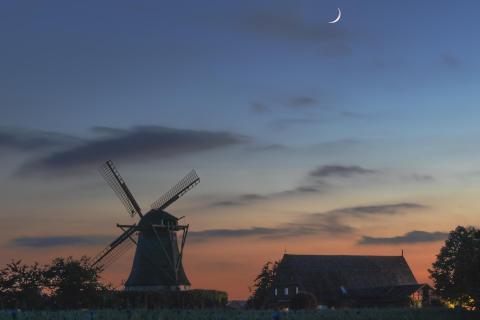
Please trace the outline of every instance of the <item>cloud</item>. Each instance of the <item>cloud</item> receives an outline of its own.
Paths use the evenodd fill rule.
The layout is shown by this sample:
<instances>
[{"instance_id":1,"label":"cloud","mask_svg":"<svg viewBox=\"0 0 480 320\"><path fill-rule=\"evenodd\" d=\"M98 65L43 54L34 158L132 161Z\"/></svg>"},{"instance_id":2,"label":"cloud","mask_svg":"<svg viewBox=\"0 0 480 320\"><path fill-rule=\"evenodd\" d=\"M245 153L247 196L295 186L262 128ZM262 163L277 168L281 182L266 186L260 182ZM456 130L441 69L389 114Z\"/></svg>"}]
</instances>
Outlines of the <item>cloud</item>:
<instances>
[{"instance_id":1,"label":"cloud","mask_svg":"<svg viewBox=\"0 0 480 320\"><path fill-rule=\"evenodd\" d=\"M39 130L15 128L0 128L0 149L4 148L21 151L36 151L54 148L69 146L80 143L82 139L65 134Z\"/></svg>"},{"instance_id":2,"label":"cloud","mask_svg":"<svg viewBox=\"0 0 480 320\"><path fill-rule=\"evenodd\" d=\"M293 189L281 192L278 194L296 194L315 193L319 193L325 191L321 189L319 185L315 186L311 185L303 185L305 186L300 186Z\"/></svg>"},{"instance_id":3,"label":"cloud","mask_svg":"<svg viewBox=\"0 0 480 320\"><path fill-rule=\"evenodd\" d=\"M460 66L460 61L454 56L450 54L445 54L440 57L440 61L442 65L448 67L452 68L456 68Z\"/></svg>"},{"instance_id":4,"label":"cloud","mask_svg":"<svg viewBox=\"0 0 480 320\"><path fill-rule=\"evenodd\" d=\"M214 202L210 205L213 206L237 206L246 205L254 202L260 200L268 199L270 197L267 195L262 195L258 194L254 195L255 194L251 194L249 195L241 195L234 199L230 200L226 200Z\"/></svg>"},{"instance_id":5,"label":"cloud","mask_svg":"<svg viewBox=\"0 0 480 320\"><path fill-rule=\"evenodd\" d=\"M348 119L355 119L359 120L362 119L367 120L371 120L371 119L379 116L379 114L373 113L367 113L355 111L345 110L339 112L340 116L341 116Z\"/></svg>"},{"instance_id":6,"label":"cloud","mask_svg":"<svg viewBox=\"0 0 480 320\"><path fill-rule=\"evenodd\" d=\"M309 214L302 217L298 218L295 224L299 225L312 227L320 233L334 235L348 234L352 234L355 232L355 228L349 225L342 221L341 217L338 216L329 212L325 213Z\"/></svg>"},{"instance_id":7,"label":"cloud","mask_svg":"<svg viewBox=\"0 0 480 320\"><path fill-rule=\"evenodd\" d=\"M218 201L211 204L213 206L237 206L250 204L253 202L261 200L266 200L288 196L315 194L321 194L331 190L333 186L323 180L323 178L340 177L350 177L356 175L363 175L376 173L376 171L356 166L327 165L319 167L308 173L307 178L315 178L314 181L307 181L305 183L291 189L265 194L249 194L241 195L233 199ZM356 208L359 210L362 208Z\"/></svg>"},{"instance_id":8,"label":"cloud","mask_svg":"<svg viewBox=\"0 0 480 320\"><path fill-rule=\"evenodd\" d=\"M329 235L343 233L343 234L352 230L348 228L318 224L319 225L305 224L298 224L288 223L273 227L257 227L234 229L210 229L199 231L193 231L189 232L190 239L198 243L218 239L223 239L256 238L267 240L283 239L287 238L308 236L315 235Z\"/></svg>"},{"instance_id":9,"label":"cloud","mask_svg":"<svg viewBox=\"0 0 480 320\"><path fill-rule=\"evenodd\" d=\"M415 174L411 175L411 177L414 181L421 182L430 182L435 180L435 178L433 176L424 174Z\"/></svg>"},{"instance_id":10,"label":"cloud","mask_svg":"<svg viewBox=\"0 0 480 320\"><path fill-rule=\"evenodd\" d=\"M311 177L318 177L322 178L331 177L340 177L344 178L359 175L375 174L378 171L363 168L359 166L353 166L331 165L326 165L317 168L309 173Z\"/></svg>"},{"instance_id":11,"label":"cloud","mask_svg":"<svg viewBox=\"0 0 480 320\"><path fill-rule=\"evenodd\" d=\"M251 204L258 201L262 200L266 200L284 197L289 196L309 194L320 194L328 190L329 186L320 181L315 185L304 185L293 188L293 189L270 193L268 194L244 194L239 196L234 199L213 202L210 206L238 206Z\"/></svg>"},{"instance_id":12,"label":"cloud","mask_svg":"<svg viewBox=\"0 0 480 320\"><path fill-rule=\"evenodd\" d=\"M318 104L319 101L315 98L308 96L294 96L287 99L281 103L292 109L304 109L313 107ZM264 102L255 101L250 103L250 109L253 113L262 114L270 112L271 108L267 106ZM295 118L298 119L304 119L302 118ZM290 119L286 119L287 121Z\"/></svg>"},{"instance_id":13,"label":"cloud","mask_svg":"<svg viewBox=\"0 0 480 320\"><path fill-rule=\"evenodd\" d=\"M355 229L344 221L351 218L378 217L388 215L403 214L407 213L411 210L417 210L427 208L423 205L414 203L397 203L395 204L389 204L349 207L336 209L320 213L316 213L310 214L305 217L305 221L324 228L325 231L331 229L331 233L351 233L355 231Z\"/></svg>"},{"instance_id":14,"label":"cloud","mask_svg":"<svg viewBox=\"0 0 480 320\"><path fill-rule=\"evenodd\" d=\"M373 215L378 216L405 213L409 210L425 208L423 205L411 203L401 203L397 204L389 204L365 206L359 206L335 209L321 213L316 213L298 216L292 221L271 227L257 227L233 229L210 229L199 231L193 231L189 232L195 242L200 242L222 238L239 239L237 238L255 237L260 239L269 240L284 238L308 236L350 236L355 234L358 230L347 223L348 218L355 218L369 216ZM225 205L237 205L238 203L232 201L232 204L226 202Z\"/></svg>"},{"instance_id":15,"label":"cloud","mask_svg":"<svg viewBox=\"0 0 480 320\"><path fill-rule=\"evenodd\" d=\"M289 99L288 103L288 107L289 106L293 108L297 108L310 107L316 104L318 101L314 98L307 96L296 96L298 97L293 97Z\"/></svg>"},{"instance_id":16,"label":"cloud","mask_svg":"<svg viewBox=\"0 0 480 320\"><path fill-rule=\"evenodd\" d=\"M415 243L432 242L441 241L445 240L448 236L448 232L438 232L416 231L412 231L400 236L388 237L375 237L363 236L358 242L358 244L365 245L379 245L392 244Z\"/></svg>"},{"instance_id":17,"label":"cloud","mask_svg":"<svg viewBox=\"0 0 480 320\"><path fill-rule=\"evenodd\" d=\"M250 105L250 110L255 113L259 114L264 113L266 113L270 111L268 107L263 103L259 102L252 102Z\"/></svg>"},{"instance_id":18,"label":"cloud","mask_svg":"<svg viewBox=\"0 0 480 320\"><path fill-rule=\"evenodd\" d=\"M262 152L279 151L291 149L285 145L279 144L266 144L264 145L258 145L247 148L247 150L254 152Z\"/></svg>"},{"instance_id":19,"label":"cloud","mask_svg":"<svg viewBox=\"0 0 480 320\"><path fill-rule=\"evenodd\" d=\"M380 215L391 215L404 213L409 210L418 210L428 208L421 204L404 202L406 203L384 204L380 205L358 206L336 209L326 213L332 215L337 215L355 217L362 217Z\"/></svg>"},{"instance_id":20,"label":"cloud","mask_svg":"<svg viewBox=\"0 0 480 320\"><path fill-rule=\"evenodd\" d=\"M275 130L283 130L288 128L292 126L299 125L303 126L306 125L319 124L320 120L315 118L309 117L291 117L293 118L288 118L278 119L271 122L269 124L270 127Z\"/></svg>"},{"instance_id":21,"label":"cloud","mask_svg":"<svg viewBox=\"0 0 480 320\"><path fill-rule=\"evenodd\" d=\"M61 151L56 151L44 157L32 161L22 166L18 171L18 175L26 175L36 173L76 172L97 167L101 163L108 159L114 159L118 161L127 160L142 160L150 158L170 158L181 155L239 144L248 141L248 137L225 131L214 131L177 129L158 126L138 126L130 129L102 128L97 128L93 130L104 134L94 139L86 140L83 144Z\"/></svg>"},{"instance_id":22,"label":"cloud","mask_svg":"<svg viewBox=\"0 0 480 320\"><path fill-rule=\"evenodd\" d=\"M268 195L254 194L243 194L238 197L234 200L230 200L214 202L212 205L215 206L235 206L247 204L255 201L268 199L266 198L270 197Z\"/></svg>"},{"instance_id":23,"label":"cloud","mask_svg":"<svg viewBox=\"0 0 480 320\"><path fill-rule=\"evenodd\" d=\"M201 231L193 231L189 232L189 238L198 241L204 241L219 238L239 238L244 237L267 236L282 234L286 230L282 229L272 228L254 227L251 228L237 229L209 229Z\"/></svg>"},{"instance_id":24,"label":"cloud","mask_svg":"<svg viewBox=\"0 0 480 320\"><path fill-rule=\"evenodd\" d=\"M102 244L102 245L106 245L114 239L114 236L92 235L78 235L76 236L55 236L33 237L19 237L11 240L9 243L10 246L15 247L42 248L66 246L90 246Z\"/></svg>"},{"instance_id":25,"label":"cloud","mask_svg":"<svg viewBox=\"0 0 480 320\"><path fill-rule=\"evenodd\" d=\"M362 143L361 141L354 139L341 139L337 140L329 141L315 144L307 149L311 152L317 152L315 153L322 152L335 153L355 150L360 148Z\"/></svg>"}]
</instances>

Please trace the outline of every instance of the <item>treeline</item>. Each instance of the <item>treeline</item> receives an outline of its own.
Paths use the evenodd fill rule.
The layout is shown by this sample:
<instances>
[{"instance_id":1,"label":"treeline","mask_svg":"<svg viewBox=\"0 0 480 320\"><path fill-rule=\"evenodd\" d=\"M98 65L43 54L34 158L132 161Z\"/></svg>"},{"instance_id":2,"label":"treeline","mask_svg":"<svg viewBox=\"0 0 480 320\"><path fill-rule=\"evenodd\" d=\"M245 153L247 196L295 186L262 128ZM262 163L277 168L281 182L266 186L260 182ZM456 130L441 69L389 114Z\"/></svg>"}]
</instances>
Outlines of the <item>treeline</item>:
<instances>
[{"instance_id":1,"label":"treeline","mask_svg":"<svg viewBox=\"0 0 480 320\"><path fill-rule=\"evenodd\" d=\"M0 306L3 310L7 308L36 309L42 309L47 308L58 309L88 308L97 306L102 300L105 294L113 291L111 286L100 283L100 268L91 266L88 257L83 257L78 260L70 258L54 258L50 264L42 265L35 263L30 266L19 261L13 261L0 270Z\"/></svg>"},{"instance_id":2,"label":"treeline","mask_svg":"<svg viewBox=\"0 0 480 320\"><path fill-rule=\"evenodd\" d=\"M186 291L170 292L127 292L120 290L115 290L111 285L103 284L100 280L100 274L103 270L99 267L92 267L88 258L84 257L78 260L70 258L54 258L50 264L40 266L37 262L31 265L24 264L20 261L13 261L0 270L0 309L17 309L30 310L49 309L53 310L66 309L93 309L110 308L119 309L124 308L128 309L139 308L187 308L191 309L224 307L229 299L225 292L199 289Z\"/></svg>"}]
</instances>

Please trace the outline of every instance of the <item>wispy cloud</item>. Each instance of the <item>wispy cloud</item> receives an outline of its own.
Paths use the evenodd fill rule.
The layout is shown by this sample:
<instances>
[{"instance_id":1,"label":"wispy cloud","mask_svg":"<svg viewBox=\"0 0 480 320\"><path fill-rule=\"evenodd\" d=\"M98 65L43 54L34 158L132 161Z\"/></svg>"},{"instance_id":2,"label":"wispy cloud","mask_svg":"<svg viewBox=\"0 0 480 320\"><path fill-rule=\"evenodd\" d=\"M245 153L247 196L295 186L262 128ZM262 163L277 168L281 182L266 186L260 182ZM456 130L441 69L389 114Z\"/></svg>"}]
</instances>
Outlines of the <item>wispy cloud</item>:
<instances>
[{"instance_id":1,"label":"wispy cloud","mask_svg":"<svg viewBox=\"0 0 480 320\"><path fill-rule=\"evenodd\" d=\"M251 204L256 201L276 199L289 196L316 194L322 194L332 190L333 186L325 180L328 178L340 177L345 178L357 175L365 175L377 173L377 171L356 166L325 165L317 168L309 172L304 179L304 183L290 189L266 194L246 194L238 196L232 199L223 200L212 203L212 206L235 206ZM382 210L386 208L378 208Z\"/></svg>"},{"instance_id":2,"label":"wispy cloud","mask_svg":"<svg viewBox=\"0 0 480 320\"><path fill-rule=\"evenodd\" d=\"M289 128L293 126L299 125L303 126L304 125L312 125L320 123L320 120L316 118L308 117L293 117L289 118L284 118L278 119L271 121L269 125L272 129L277 130L284 130Z\"/></svg>"},{"instance_id":3,"label":"wispy cloud","mask_svg":"<svg viewBox=\"0 0 480 320\"><path fill-rule=\"evenodd\" d=\"M309 151L316 152L322 152L337 153L343 151L350 151L356 148L361 148L362 142L356 139L339 139L341 140L336 140L323 142L309 147Z\"/></svg>"},{"instance_id":4,"label":"wispy cloud","mask_svg":"<svg viewBox=\"0 0 480 320\"><path fill-rule=\"evenodd\" d=\"M427 208L426 206L421 204L416 203L412 203L404 202L406 203L382 204L378 205L358 206L342 208L329 211L325 214L332 215L346 216L357 217L362 217L380 215L391 215L400 214L410 210L419 210ZM323 215L321 214L315 214L318 215Z\"/></svg>"},{"instance_id":5,"label":"wispy cloud","mask_svg":"<svg viewBox=\"0 0 480 320\"><path fill-rule=\"evenodd\" d=\"M435 180L435 178L433 176L425 174L413 174L409 177L415 181L420 182L430 182Z\"/></svg>"},{"instance_id":6,"label":"wispy cloud","mask_svg":"<svg viewBox=\"0 0 480 320\"><path fill-rule=\"evenodd\" d=\"M248 150L254 152L260 152L279 151L291 149L285 145L279 144L265 144L263 145L259 145L253 146L246 148Z\"/></svg>"},{"instance_id":7,"label":"wispy cloud","mask_svg":"<svg viewBox=\"0 0 480 320\"><path fill-rule=\"evenodd\" d=\"M321 166L317 168L310 172L310 177L318 177L322 178L331 177L340 177L344 178L349 177L360 175L365 175L377 173L377 171L360 167L361 166L354 166L332 165L324 165L326 166Z\"/></svg>"},{"instance_id":8,"label":"wispy cloud","mask_svg":"<svg viewBox=\"0 0 480 320\"><path fill-rule=\"evenodd\" d=\"M273 227L256 227L237 229L210 229L199 231L192 231L188 234L195 243L204 242L217 239L223 239L256 238L264 240L286 239L288 238L310 236L314 235L321 236L336 234L336 235L343 234L350 232L352 229L349 227L323 224L312 225L314 224L297 224L289 223Z\"/></svg>"},{"instance_id":9,"label":"wispy cloud","mask_svg":"<svg viewBox=\"0 0 480 320\"><path fill-rule=\"evenodd\" d=\"M315 184L306 185L302 185L291 189L265 194L244 194L239 196L232 199L225 200L213 202L210 206L238 206L251 204L258 201L264 200L268 200L281 198L286 196L290 196L312 194L321 194L328 191L330 187L325 183L320 181Z\"/></svg>"},{"instance_id":10,"label":"wispy cloud","mask_svg":"<svg viewBox=\"0 0 480 320\"><path fill-rule=\"evenodd\" d=\"M199 242L222 238L235 238L254 237L266 240L281 238L308 236L350 236L356 234L357 230L349 224L349 219L367 217L367 216L381 218L379 217L395 214L406 214L412 211L427 208L421 204L411 203L398 203L394 204L388 204L364 206L359 206L335 209L329 211L298 216L293 221L270 227L257 227L234 229L209 229L201 231L194 231L190 232L194 240Z\"/></svg>"},{"instance_id":11,"label":"wispy cloud","mask_svg":"<svg viewBox=\"0 0 480 320\"><path fill-rule=\"evenodd\" d=\"M446 232L411 231L399 236L389 237L375 237L363 236L358 242L358 244L365 245L381 245L411 243L417 243L430 242L443 241L448 237L448 233Z\"/></svg>"},{"instance_id":12,"label":"wispy cloud","mask_svg":"<svg viewBox=\"0 0 480 320\"><path fill-rule=\"evenodd\" d=\"M99 137L89 140L85 140L82 144L74 146L68 149L53 152L41 158L36 159L24 165L18 170L18 174L25 175L36 173L49 173L62 172L71 173L93 168L107 159L114 159L118 161L129 160L129 161L149 158L170 158L180 155L235 145L246 142L250 138L230 132L224 131L191 130L170 128L158 126L139 126L128 129L106 128L95 128L96 132L103 133Z\"/></svg>"},{"instance_id":13,"label":"wispy cloud","mask_svg":"<svg viewBox=\"0 0 480 320\"><path fill-rule=\"evenodd\" d=\"M36 151L55 148L70 146L81 143L81 139L70 135L54 132L30 129L16 128L0 128L0 149L4 148L22 151Z\"/></svg>"},{"instance_id":14,"label":"wispy cloud","mask_svg":"<svg viewBox=\"0 0 480 320\"><path fill-rule=\"evenodd\" d=\"M238 229L211 229L200 231L193 231L189 232L189 236L191 240L196 241L204 241L216 239L221 238L231 238L254 237L262 237L283 234L286 230L282 228L273 228L255 227L250 228Z\"/></svg>"},{"instance_id":15,"label":"wispy cloud","mask_svg":"<svg viewBox=\"0 0 480 320\"><path fill-rule=\"evenodd\" d=\"M302 108L314 106L318 102L315 98L308 96L297 96L289 99L288 104L289 107L296 108Z\"/></svg>"},{"instance_id":16,"label":"wispy cloud","mask_svg":"<svg viewBox=\"0 0 480 320\"><path fill-rule=\"evenodd\" d=\"M444 54L440 57L440 61L442 65L448 67L452 68L456 68L460 66L460 61L458 58L451 54Z\"/></svg>"},{"instance_id":17,"label":"wispy cloud","mask_svg":"<svg viewBox=\"0 0 480 320\"><path fill-rule=\"evenodd\" d=\"M377 205L359 206L340 208L325 212L309 214L305 218L306 221L317 225L323 226L327 229L331 229L335 233L341 233L352 232L356 229L349 225L348 220L352 218L361 218L370 217L372 218L392 215L405 214L415 210L419 210L427 207L416 203L395 203L393 204L383 204Z\"/></svg>"},{"instance_id":18,"label":"wispy cloud","mask_svg":"<svg viewBox=\"0 0 480 320\"><path fill-rule=\"evenodd\" d=\"M260 102L252 102L250 105L250 110L255 113L260 114L269 112L270 110L264 103Z\"/></svg>"},{"instance_id":19,"label":"wispy cloud","mask_svg":"<svg viewBox=\"0 0 480 320\"><path fill-rule=\"evenodd\" d=\"M18 247L39 248L77 246L91 246L100 244L105 245L114 239L114 236L94 235L78 235L74 236L54 236L32 237L24 236L26 237L20 237L13 239L8 244L13 247Z\"/></svg>"},{"instance_id":20,"label":"wispy cloud","mask_svg":"<svg viewBox=\"0 0 480 320\"><path fill-rule=\"evenodd\" d=\"M216 206L237 206L251 203L259 200L263 200L267 199L271 196L269 195L253 194L244 194L237 197L237 198L233 200L228 200L215 202L211 205Z\"/></svg>"}]
</instances>

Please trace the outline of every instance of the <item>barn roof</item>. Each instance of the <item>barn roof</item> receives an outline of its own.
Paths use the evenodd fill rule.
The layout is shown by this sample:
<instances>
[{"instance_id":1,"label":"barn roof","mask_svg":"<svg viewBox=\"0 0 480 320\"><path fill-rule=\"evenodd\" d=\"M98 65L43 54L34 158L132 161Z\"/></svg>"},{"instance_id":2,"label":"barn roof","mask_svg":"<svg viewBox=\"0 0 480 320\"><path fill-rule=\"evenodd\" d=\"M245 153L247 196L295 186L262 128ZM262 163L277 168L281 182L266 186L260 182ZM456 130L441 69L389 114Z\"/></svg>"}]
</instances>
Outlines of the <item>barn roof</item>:
<instances>
[{"instance_id":1,"label":"barn roof","mask_svg":"<svg viewBox=\"0 0 480 320\"><path fill-rule=\"evenodd\" d=\"M339 295L342 291L341 286L348 290L353 289L387 287L403 285L413 285L417 283L404 257L402 256L368 256L346 255L299 255L285 254L278 267L276 283L280 285L296 284L302 289L320 295Z\"/></svg>"}]
</instances>

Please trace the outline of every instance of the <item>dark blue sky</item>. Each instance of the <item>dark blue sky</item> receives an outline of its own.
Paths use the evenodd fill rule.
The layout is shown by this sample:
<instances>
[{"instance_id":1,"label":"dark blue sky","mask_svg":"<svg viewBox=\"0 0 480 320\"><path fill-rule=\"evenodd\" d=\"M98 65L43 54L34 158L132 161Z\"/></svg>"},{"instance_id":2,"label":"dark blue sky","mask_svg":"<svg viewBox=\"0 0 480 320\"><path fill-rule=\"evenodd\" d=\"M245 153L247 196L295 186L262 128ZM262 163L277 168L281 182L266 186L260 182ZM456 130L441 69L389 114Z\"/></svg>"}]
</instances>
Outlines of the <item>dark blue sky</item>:
<instances>
[{"instance_id":1,"label":"dark blue sky","mask_svg":"<svg viewBox=\"0 0 480 320\"><path fill-rule=\"evenodd\" d=\"M473 0L454 4L450 1L305 1L243 1L235 3L205 1L201 3L150 1L86 1L71 3L50 1L44 3L11 1L3 4L0 23L2 50L0 65L1 103L5 111L1 120L3 125L40 128L81 133L95 124L122 127L141 124L159 124L184 127L230 129L275 138L264 125L291 120L320 120L337 123L324 135L349 137L353 126L360 134L374 135L381 131L403 135L405 130L436 132L460 113L475 112L474 76L477 72L478 43L475 39L478 6ZM310 107L288 108L289 100L304 96L314 99ZM335 16L337 7L342 7L343 19L336 25L324 24ZM252 103L264 105L269 114L255 114L250 107Z\"/></svg>"}]
</instances>

